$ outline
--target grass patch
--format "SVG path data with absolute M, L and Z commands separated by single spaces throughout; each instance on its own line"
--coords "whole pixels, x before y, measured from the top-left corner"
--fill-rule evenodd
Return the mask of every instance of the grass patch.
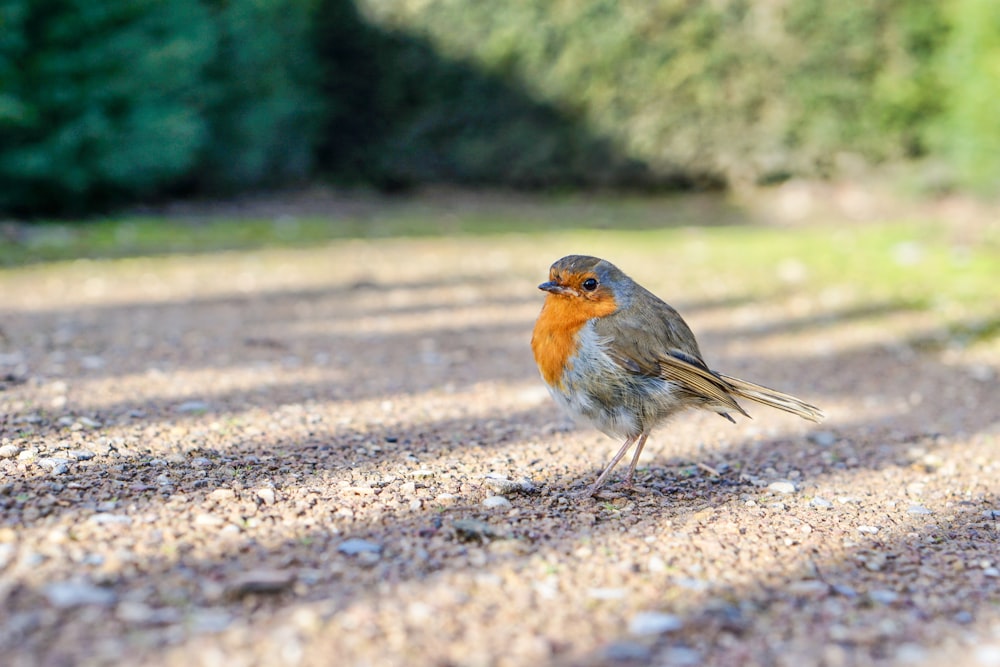
M 76 259 L 206 253 L 267 247 L 314 247 L 344 239 L 374 239 L 390 237 L 485 237 L 485 243 L 501 243 L 510 233 L 574 252 L 583 249 L 612 259 L 629 257 L 625 269 L 659 293 L 762 299 L 781 290 L 817 294 L 839 289 L 848 295 L 838 301 L 846 310 L 833 316 L 876 317 L 879 311 L 930 310 L 940 314 L 949 337 L 977 342 L 996 338 L 997 286 L 1000 282 L 1000 238 L 986 230 L 973 242 L 957 243 L 946 226 L 932 221 L 855 224 L 817 224 L 791 229 L 757 224 L 752 216 L 718 194 L 653 198 L 551 197 L 511 197 L 471 194 L 443 198 L 359 199 L 324 216 L 236 218 L 219 216 L 176 218 L 131 217 L 94 221 L 83 224 L 44 224 L 18 227 L 12 241 L 0 242 L 0 264 L 10 272 L 23 265 Z M 662 276 L 659 284 L 651 283 L 649 277 Z
M 399 198 L 352 196 L 341 202 L 330 202 L 329 213 L 298 215 L 276 212 L 265 217 L 251 206 L 234 214 L 208 213 L 165 217 L 135 216 L 98 219 L 77 223 L 46 221 L 28 225 L 10 224 L 0 229 L 0 266 L 13 266 L 52 261 L 201 253 L 269 247 L 307 247 L 332 240 L 531 233 L 547 230 L 645 230 L 692 225 L 740 225 L 749 222 L 741 210 L 717 194 L 662 197 L 590 197 L 578 195 L 526 197 L 471 193 L 462 196 Z M 317 209 L 315 202 L 307 209 Z

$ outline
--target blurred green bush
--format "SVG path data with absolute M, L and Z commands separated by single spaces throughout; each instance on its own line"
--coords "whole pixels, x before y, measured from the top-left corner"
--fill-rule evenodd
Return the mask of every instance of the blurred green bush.
M 199 109 L 200 70 L 211 59 L 215 36 L 207 13 L 197 0 L 144 1 L 118 0 L 91 2 L 84 0 L 3 0 L 0 13 L 0 208 L 18 211 L 87 211 L 127 195 L 149 193 L 194 168 L 208 131 Z
M 308 35 L 311 6 L 282 0 L 0 0 L 0 210 L 25 214 L 82 214 L 150 195 L 251 187 L 310 174 L 321 103 L 315 87 L 317 69 Z
M 932 150 L 942 156 L 954 169 L 956 182 L 987 194 L 996 194 L 1000 186 L 1000 3 L 995 0 L 953 0 L 952 5 L 952 37 L 946 45 L 939 62 L 939 77 L 946 82 L 942 116 L 931 120 L 930 130 Z
M 810 0 L 520 0 L 500 4 L 463 0 L 0 0 L 0 210 L 25 214 L 92 211 L 139 197 L 232 192 L 317 177 L 395 188 L 422 183 L 445 182 L 540 188 L 586 186 L 675 187 L 774 182 L 793 176 L 830 176 L 853 164 L 928 158 L 947 166 L 946 184 L 995 189 L 1000 168 L 1000 117 L 994 103 L 1000 79 L 1000 4 L 993 0 L 870 0 L 862 4 Z
M 947 28 L 941 3 L 874 0 L 864 3 L 833 3 L 822 0 L 581 0 L 574 2 L 527 0 L 498 5 L 469 0 L 362 0 L 363 10 L 382 28 L 425 40 L 442 56 L 498 78 L 574 121 L 566 130 L 587 132 L 608 141 L 626 156 L 644 165 L 653 179 L 768 182 L 794 175 L 829 175 L 847 153 L 872 161 L 918 156 L 927 151 L 924 122 L 940 113 L 941 92 L 933 64 Z M 464 137 L 449 126 L 471 106 L 458 92 L 439 84 L 426 92 L 419 122 L 404 125 L 391 143 L 399 151 L 432 137 L 435 149 L 450 156 L 463 155 Z M 472 166 L 499 183 L 508 180 L 503 162 L 495 163 L 489 150 L 481 150 L 481 163 Z M 545 135 L 521 143 L 545 146 Z

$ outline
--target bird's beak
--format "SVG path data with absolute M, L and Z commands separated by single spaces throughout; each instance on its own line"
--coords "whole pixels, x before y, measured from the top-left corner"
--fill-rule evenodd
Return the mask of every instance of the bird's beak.
M 547 281 L 538 286 L 539 289 L 553 294 L 569 294 L 572 292 L 571 288 L 566 287 L 553 281 Z

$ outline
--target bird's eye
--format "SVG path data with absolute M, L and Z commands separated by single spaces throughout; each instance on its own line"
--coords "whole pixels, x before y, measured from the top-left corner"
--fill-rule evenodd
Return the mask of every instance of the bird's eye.
M 597 280 L 593 278 L 588 278 L 587 280 L 583 281 L 582 286 L 585 290 L 589 291 L 593 291 L 597 288 L 598 284 Z

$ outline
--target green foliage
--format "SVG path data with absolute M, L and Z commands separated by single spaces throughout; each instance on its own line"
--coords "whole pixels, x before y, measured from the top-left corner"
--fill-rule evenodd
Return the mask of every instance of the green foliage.
M 85 0 L 5 0 L 0 11 L 0 71 L 0 209 L 81 211 L 110 202 L 126 193 L 146 193 L 193 167 L 206 130 L 193 95 L 200 69 L 212 50 L 212 31 L 206 15 L 196 0 L 108 0 L 96 3 Z
M 549 124 L 516 126 L 509 118 L 518 109 L 503 109 L 508 123 L 497 133 L 508 146 L 578 145 L 587 141 L 617 147 L 619 161 L 598 160 L 605 172 L 640 163 L 654 182 L 675 183 L 686 178 L 763 182 L 789 175 L 827 174 L 841 153 L 855 153 L 873 161 L 920 154 L 925 150 L 922 122 L 938 111 L 939 96 L 930 61 L 937 51 L 944 24 L 937 4 L 882 0 L 865 3 L 831 3 L 820 0 L 722 0 L 710 3 L 691 0 L 582 0 L 578 2 L 530 1 L 497 5 L 467 0 L 364 0 L 364 11 L 381 28 L 423 40 L 450 62 L 468 63 L 511 90 L 521 90 L 562 117 L 561 133 L 552 133 Z M 426 90 L 423 111 L 397 132 L 393 147 L 428 154 L 414 135 L 433 137 L 429 143 L 447 160 L 470 148 L 480 151 L 481 165 L 499 182 L 510 181 L 493 144 L 476 149 L 460 142 L 463 132 L 478 121 L 473 103 L 485 97 L 467 88 L 468 98 L 448 87 L 453 83 L 422 76 Z M 538 172 L 543 183 L 551 176 L 529 161 L 525 169 Z
M 952 37 L 941 61 L 941 78 L 948 82 L 949 91 L 944 115 L 935 126 L 934 140 L 942 155 L 946 156 L 955 169 L 957 183 L 995 194 L 1000 186 L 1000 108 L 997 100 L 1000 93 L 1000 5 L 994 0 L 956 0 L 951 6 Z
M 622 182 L 624 177 L 641 182 L 645 174 L 638 162 L 615 150 L 607 140 L 597 137 L 567 112 L 533 96 L 519 84 L 463 58 L 451 58 L 424 36 L 390 26 L 372 27 L 350 1 L 324 0 L 317 10 L 317 50 L 324 65 L 324 93 L 331 106 L 320 147 L 320 159 L 329 172 L 339 179 L 373 181 L 388 189 L 426 181 L 530 187 Z
M 993 188 L 1000 172 L 1000 121 L 992 103 L 1000 73 L 1000 6 L 993 0 L 827 2 L 823 0 L 526 0 L 501 4 L 461 0 L 0 0 L 0 210 L 26 214 L 91 212 L 137 198 L 182 194 L 232 192 L 323 175 L 343 182 L 372 183 L 387 189 L 434 182 L 537 188 L 592 186 L 665 187 L 774 182 L 793 176 L 826 176 L 862 159 L 870 163 L 931 156 L 950 160 L 957 183 Z
M 317 63 L 310 45 L 310 7 L 307 3 L 284 0 L 211 0 L 208 4 L 212 12 L 217 33 L 217 47 L 201 84 L 206 100 L 204 115 L 209 130 L 203 156 L 196 177 L 201 189 L 238 189 L 304 178 L 312 171 L 314 148 L 322 104 L 317 91 Z
M 315 92 L 315 65 L 308 40 L 310 4 L 280 0 L 103 0 L 2 0 L 0 16 L 0 209 L 32 214 L 89 212 L 138 197 L 183 189 L 240 188 L 304 177 L 310 172 L 320 103 Z

